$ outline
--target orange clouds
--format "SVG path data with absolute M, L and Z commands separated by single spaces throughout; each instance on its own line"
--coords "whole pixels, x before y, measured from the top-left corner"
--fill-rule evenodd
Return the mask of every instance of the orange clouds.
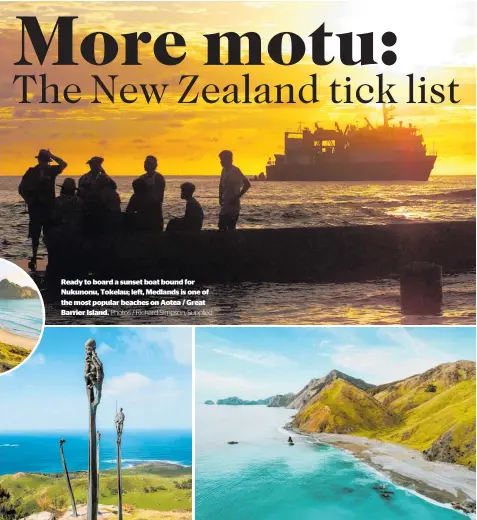
M 224 148 L 233 148 L 242 168 L 248 175 L 262 172 L 269 156 L 282 150 L 283 131 L 296 128 L 299 120 L 311 125 L 318 119 L 323 126 L 360 122 L 366 117 L 373 122 L 380 122 L 380 107 L 373 105 L 340 105 L 331 103 L 328 87 L 334 79 L 343 80 L 348 74 L 355 84 L 368 81 L 383 72 L 387 80 L 397 84 L 396 91 L 404 100 L 406 73 L 424 74 L 429 82 L 448 83 L 455 78 L 462 100 L 460 104 L 410 105 L 399 101 L 395 109 L 396 118 L 420 127 L 430 149 L 434 145 L 439 155 L 434 174 L 475 174 L 475 71 L 472 64 L 475 22 L 470 4 L 449 2 L 449 9 L 434 10 L 425 26 L 408 20 L 408 24 L 420 26 L 420 34 L 407 29 L 403 8 L 397 7 L 393 17 L 375 14 L 372 21 L 358 16 L 350 3 L 314 3 L 246 4 L 217 2 L 184 4 L 154 2 L 18 3 L 0 3 L 0 70 L 0 152 L 2 159 L 1 174 L 22 174 L 40 148 L 49 148 L 69 162 L 69 174 L 84 174 L 86 157 L 99 154 L 105 156 L 109 173 L 115 175 L 141 173 L 144 155 L 153 154 L 160 158 L 162 172 L 166 174 L 219 174 L 217 152 Z M 264 42 L 279 31 L 293 31 L 306 37 L 324 21 L 330 30 L 361 32 L 394 30 L 399 38 L 396 49 L 399 58 L 395 67 L 346 67 L 338 63 L 316 68 L 309 56 L 303 62 L 290 68 L 268 62 L 263 66 L 204 66 L 206 51 L 204 33 L 233 31 L 241 33 L 251 30 L 259 32 Z M 126 67 L 115 64 L 97 67 L 83 63 L 75 67 L 54 67 L 51 60 L 42 67 L 13 66 L 21 54 L 21 24 L 15 17 L 21 15 L 37 15 L 45 32 L 51 31 L 58 15 L 77 15 L 75 53 L 82 35 L 101 29 L 115 35 L 136 30 L 150 31 L 153 35 L 172 30 L 181 33 L 187 42 L 187 57 L 180 65 L 169 67 L 159 64 L 150 53 L 144 52 L 143 65 Z M 289 83 L 297 87 L 308 81 L 310 74 L 318 74 L 320 103 L 311 105 L 184 104 L 176 103 L 181 91 L 179 80 L 182 74 L 199 74 L 201 85 L 212 83 L 222 86 L 239 81 L 248 72 L 256 83 L 280 84 Z M 93 73 L 105 79 L 117 73 L 119 83 L 145 83 L 168 84 L 167 93 L 159 104 L 139 100 L 134 104 L 112 103 L 91 104 L 94 94 Z M 20 85 L 12 83 L 14 74 L 46 74 L 49 81 L 64 86 L 72 82 L 81 85 L 83 100 L 76 104 L 38 104 L 38 92 L 30 96 L 32 104 L 19 104 Z M 448 28 L 447 34 L 438 33 L 445 21 Z M 411 51 L 423 44 L 427 53 Z

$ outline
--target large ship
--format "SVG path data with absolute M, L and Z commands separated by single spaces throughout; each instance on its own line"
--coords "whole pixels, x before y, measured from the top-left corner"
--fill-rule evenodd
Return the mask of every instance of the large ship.
M 422 135 L 414 125 L 403 126 L 402 121 L 397 124 L 390 124 L 392 117 L 391 112 L 394 107 L 383 104 L 383 125 L 373 126 L 366 117 L 364 126 L 348 125 L 343 131 L 337 122 L 334 129 L 321 128 L 316 122 L 313 132 L 309 127 L 299 128 L 297 132 L 285 132 L 285 153 L 275 155 L 275 160 L 269 159 L 266 169 L 267 180 L 274 181 L 427 181 L 434 166 L 437 156 L 435 152 L 428 154 Z

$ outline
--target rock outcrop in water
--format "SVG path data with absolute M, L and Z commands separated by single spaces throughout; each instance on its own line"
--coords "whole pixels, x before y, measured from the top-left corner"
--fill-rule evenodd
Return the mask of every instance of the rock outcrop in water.
M 324 378 L 313 379 L 288 406 L 300 408 L 291 426 L 307 432 L 347 433 L 402 444 L 421 451 L 428 460 L 435 460 L 475 467 L 475 421 L 476 417 L 475 400 L 476 364 L 471 361 L 459 361 L 439 365 L 423 373 L 396 382 L 374 386 L 334 370 Z
M 38 292 L 32 288 L 27 286 L 21 286 L 12 282 L 5 278 L 0 281 L 0 299 L 35 299 L 39 298 Z
M 214 401 L 210 400 L 207 400 L 203 403 L 206 405 L 213 405 L 215 404 Z

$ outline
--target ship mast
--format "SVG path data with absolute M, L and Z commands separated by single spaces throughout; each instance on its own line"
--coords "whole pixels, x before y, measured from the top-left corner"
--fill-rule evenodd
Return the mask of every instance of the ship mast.
M 385 103 L 382 104 L 383 110 L 383 119 L 384 127 L 389 127 L 389 122 L 393 117 L 390 113 L 393 109 L 394 111 L 394 106 L 390 105 L 389 106 Z

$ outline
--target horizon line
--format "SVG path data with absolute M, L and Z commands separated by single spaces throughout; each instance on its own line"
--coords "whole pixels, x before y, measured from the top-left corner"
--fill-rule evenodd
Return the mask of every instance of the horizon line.
M 158 172 L 165 177 L 220 177 L 221 173 L 207 174 L 209 173 L 197 174 L 164 173 Z M 475 177 L 475 173 L 433 173 L 430 177 L 450 176 L 471 177 Z M 119 173 L 107 174 L 111 177 L 134 177 L 143 175 L 144 171 L 140 173 Z M 21 177 L 25 174 L 20 173 L 6 174 L 0 173 L 0 177 Z M 85 173 L 72 173 L 67 175 L 62 171 L 62 177 L 81 177 Z M 336 182 L 369 182 L 367 181 L 344 181 L 338 180 Z M 395 182 L 393 179 L 388 181 L 379 181 L 378 184 L 382 182 Z M 257 174 L 250 173 L 245 176 L 257 176 Z M 308 181 L 311 182 L 333 182 L 335 181 Z M 266 181 L 269 182 L 282 182 L 280 181 Z M 303 182 L 301 181 L 288 181 L 291 182 Z

